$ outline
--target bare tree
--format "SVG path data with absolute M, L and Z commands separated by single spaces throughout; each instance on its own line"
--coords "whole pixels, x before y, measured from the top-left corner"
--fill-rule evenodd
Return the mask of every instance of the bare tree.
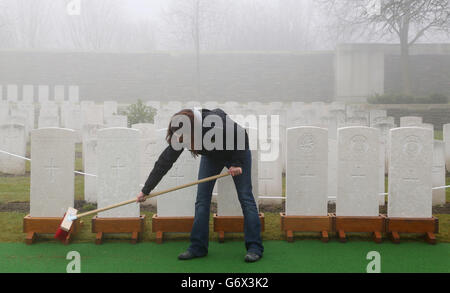
M 113 13 L 116 2 L 94 0 L 87 2 L 82 2 L 82 9 L 80 15 L 76 16 L 65 15 L 67 21 L 66 30 L 63 31 L 64 38 L 67 38 L 71 41 L 74 48 L 88 50 L 98 50 L 111 48 L 115 32 L 113 29 L 113 25 L 115 20 Z
M 197 99 L 200 95 L 201 72 L 200 55 L 202 48 L 209 40 L 203 36 L 208 34 L 217 33 L 223 11 L 226 6 L 222 5 L 224 0 L 171 0 L 168 10 L 164 11 L 164 17 L 166 24 L 172 29 L 169 29 L 172 36 L 181 43 L 190 44 L 195 53 L 196 73 L 196 85 Z
M 450 0 L 318 0 L 330 13 L 338 18 L 340 25 L 347 28 L 352 34 L 360 32 L 382 35 L 395 35 L 400 44 L 401 58 L 402 88 L 404 94 L 410 94 L 409 59 L 409 55 L 410 47 L 421 39 L 425 34 L 439 31 L 450 32 Z
M 3 0 L 0 4 L 1 9 L 0 16 L 0 29 L 3 31 L 2 36 L 2 45 L 10 47 L 19 48 L 32 49 L 42 47 L 49 28 L 50 13 L 53 6 L 53 1 L 45 0 L 36 1 L 32 0 Z

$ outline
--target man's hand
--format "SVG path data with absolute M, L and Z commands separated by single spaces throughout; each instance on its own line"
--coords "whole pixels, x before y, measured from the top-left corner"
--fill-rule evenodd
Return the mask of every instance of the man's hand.
M 231 166 L 229 169 L 229 173 L 233 176 L 236 176 L 242 174 L 242 168 L 240 167 L 235 167 Z
M 146 195 L 142 193 L 144 192 L 140 192 L 138 196 L 137 197 L 136 202 L 144 202 L 146 200 L 145 196 Z

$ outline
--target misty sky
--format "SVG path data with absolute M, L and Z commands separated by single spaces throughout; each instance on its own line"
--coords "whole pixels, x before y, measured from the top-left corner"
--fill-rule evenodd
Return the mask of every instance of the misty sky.
M 337 29 L 336 22 L 339 17 L 330 14 L 318 4 L 324 0 L 81 0 L 81 15 L 67 15 L 66 7 L 72 0 L 0 0 L 0 49 L 41 49 L 103 51 L 132 51 L 136 52 L 158 50 L 194 50 L 197 40 L 202 51 L 287 51 L 332 50 L 338 43 L 349 42 L 396 42 L 395 36 L 389 35 L 377 36 L 355 30 L 346 31 Z M 420 42 L 448 42 L 448 38 L 438 38 L 434 35 L 425 35 Z M 199 1 L 198 34 L 194 33 L 195 2 Z

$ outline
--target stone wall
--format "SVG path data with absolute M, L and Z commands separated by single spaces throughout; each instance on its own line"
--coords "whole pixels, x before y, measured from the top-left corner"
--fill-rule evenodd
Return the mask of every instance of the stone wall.
M 97 101 L 114 100 L 124 103 L 133 102 L 139 98 L 145 100 L 191 100 L 208 101 L 212 100 L 225 101 L 229 100 L 244 101 L 322 101 L 339 100 L 349 102 L 363 102 L 369 95 L 396 92 L 401 88 L 399 66 L 398 45 L 374 44 L 342 44 L 335 51 L 301 52 L 226 52 L 202 53 L 200 63 L 200 94 L 197 93 L 197 77 L 195 55 L 187 53 L 162 52 L 144 53 L 100 53 L 47 51 L 43 52 L 31 51 L 0 51 L 0 99 L 7 99 L 7 88 L 17 88 L 20 101 L 24 85 L 33 85 L 36 101 L 39 84 L 49 86 L 51 100 L 55 93 L 54 86 L 64 85 L 67 98 L 69 85 L 78 86 L 80 99 Z M 427 44 L 412 46 L 411 51 L 411 76 L 414 95 L 427 95 L 431 93 L 441 93 L 450 95 L 450 44 Z
M 428 96 L 429 94 L 438 93 L 445 94 L 450 97 L 450 55 L 414 55 L 410 57 L 410 73 L 411 91 L 416 95 Z M 384 81 L 385 93 L 396 93 L 401 92 L 402 84 L 398 81 L 401 76 L 400 63 L 400 56 L 388 55 L 385 58 L 385 62 L 384 66 L 385 70 Z
M 364 102 L 368 96 L 386 93 L 396 93 L 401 92 L 400 56 L 400 49 L 399 45 L 393 44 L 340 44 L 336 50 L 336 74 L 335 78 L 336 92 L 336 99 L 341 101 L 350 102 Z M 440 93 L 450 95 L 450 44 L 415 44 L 410 49 L 410 66 L 412 89 L 412 95 L 428 95 L 432 93 Z
M 132 102 L 139 98 L 146 100 L 216 100 L 223 101 L 232 100 L 241 101 L 296 100 L 300 98 L 312 101 L 333 99 L 334 93 L 333 52 L 307 53 L 206 53 L 201 56 L 201 97 L 196 96 L 196 74 L 195 57 L 191 54 L 147 53 L 104 53 L 18 52 L 2 51 L 0 55 L 0 85 L 3 85 L 3 98 L 7 96 L 6 89 L 8 84 L 18 84 L 20 98 L 22 85 L 35 85 L 35 95 L 37 95 L 37 85 L 50 85 L 50 97 L 53 97 L 53 89 L 55 85 L 79 85 L 80 99 L 97 101 L 114 100 L 121 102 Z

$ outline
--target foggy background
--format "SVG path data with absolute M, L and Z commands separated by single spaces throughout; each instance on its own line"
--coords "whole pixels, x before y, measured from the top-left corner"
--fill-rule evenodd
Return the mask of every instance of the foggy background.
M 434 15 L 447 21 L 427 27 L 429 19 L 417 18 L 409 23 L 406 38 L 412 45 L 400 45 L 399 34 L 382 19 L 385 15 L 377 16 L 381 5 L 393 2 L 385 0 L 57 0 L 0 0 L 0 97 L 7 98 L 9 84 L 17 86 L 20 99 L 22 85 L 33 85 L 37 102 L 37 88 L 41 85 L 49 86 L 52 97 L 54 85 L 78 86 L 81 100 L 133 102 L 137 99 L 150 100 L 198 100 L 321 101 L 341 100 L 348 102 L 365 101 L 370 95 L 401 92 L 410 95 L 450 94 L 450 33 L 449 0 L 421 1 L 425 3 L 439 3 L 426 16 Z
M 74 1 L 64 0 L 0 0 L 0 49 L 41 49 L 129 52 L 139 52 L 153 50 L 194 50 L 195 28 L 199 28 L 200 49 L 205 50 L 255 50 L 260 51 L 277 50 L 323 50 L 334 49 L 337 43 L 350 42 L 368 42 L 372 41 L 395 42 L 395 35 L 378 35 L 365 29 L 361 30 L 350 26 L 336 27 L 343 15 L 339 15 L 322 0 L 88 0 L 80 0 L 80 15 L 68 15 L 68 5 Z M 449 41 L 448 34 L 428 33 L 417 42 L 425 43 Z M 198 20 L 195 18 L 198 4 Z

